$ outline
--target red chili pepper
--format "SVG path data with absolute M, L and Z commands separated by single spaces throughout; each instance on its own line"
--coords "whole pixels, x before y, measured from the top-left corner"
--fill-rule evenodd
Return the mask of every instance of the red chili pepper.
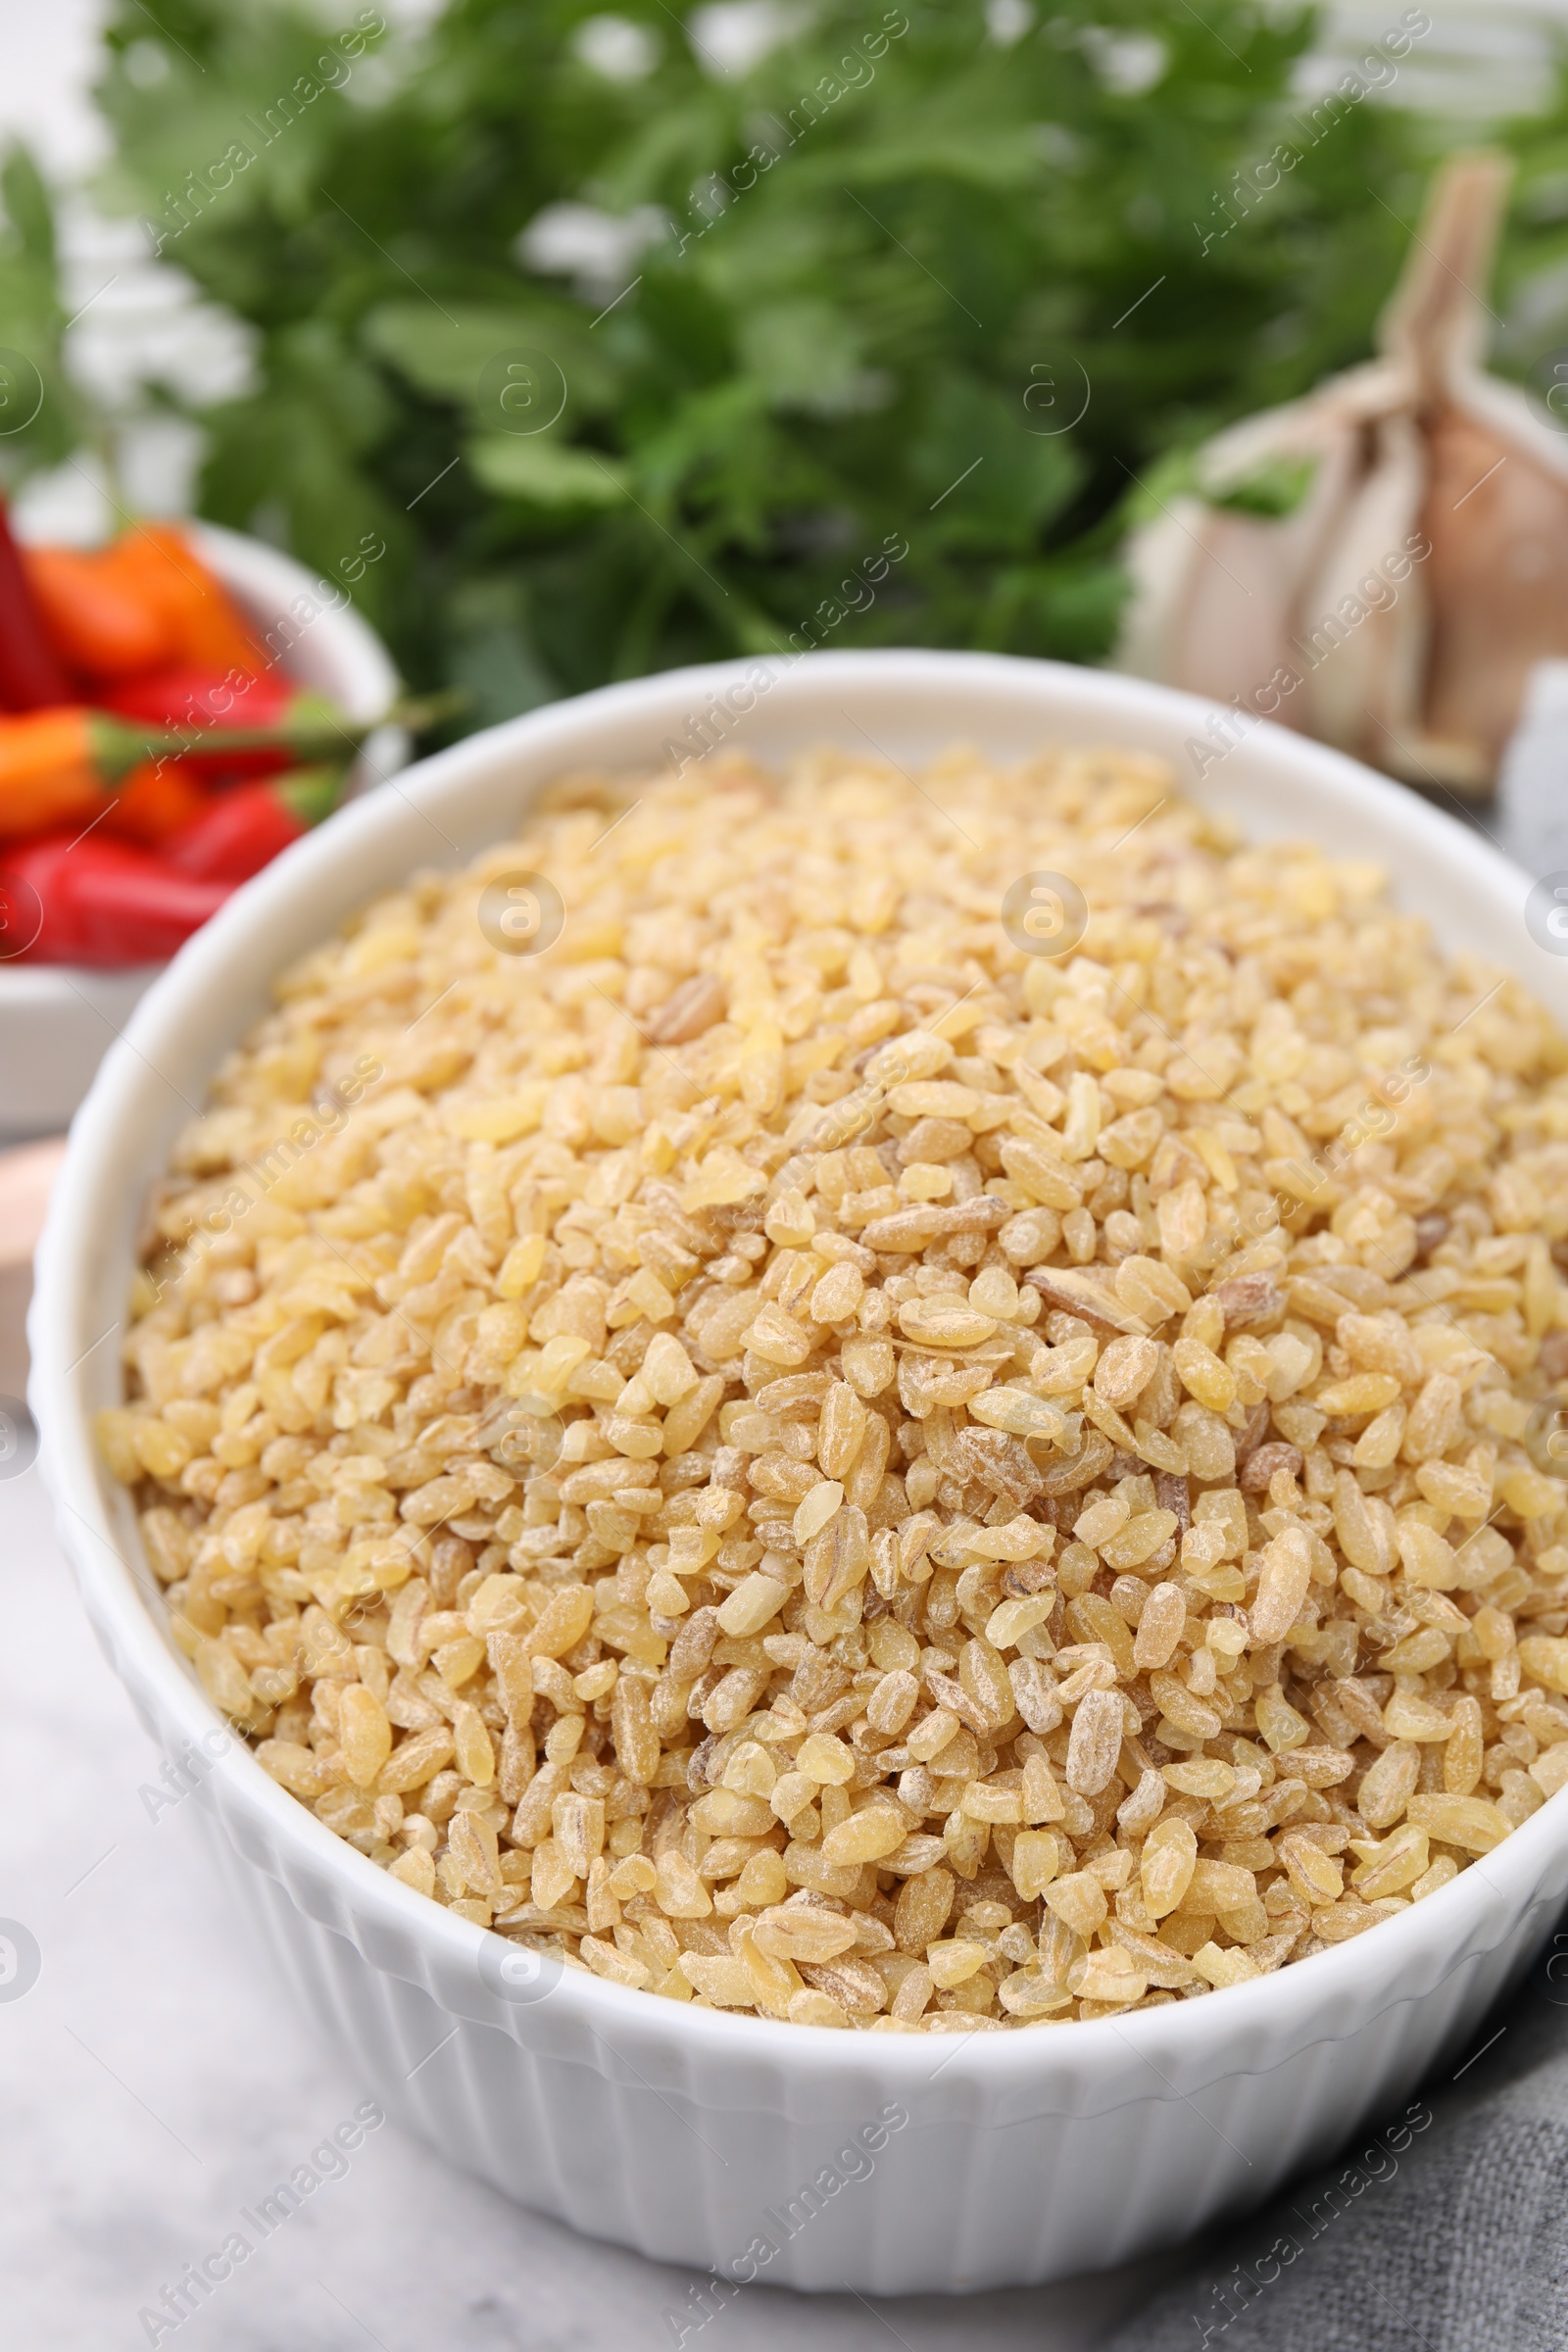
M 257 678 L 242 670 L 154 670 L 123 685 L 104 698 L 104 708 L 126 719 L 142 719 L 150 727 L 283 727 L 301 701 L 311 701 L 282 670 L 269 670 Z M 222 773 L 231 776 L 271 776 L 293 764 L 286 745 L 271 750 L 225 754 Z M 208 777 L 217 762 L 196 752 L 192 765 Z
M 124 716 L 171 728 L 273 725 L 282 720 L 301 692 L 297 682 L 279 669 L 253 676 L 235 667 L 224 671 L 182 665 L 158 668 L 117 686 L 105 700 L 105 707 Z
M 223 792 L 197 817 L 164 844 L 164 856 L 179 870 L 198 878 L 237 883 L 249 878 L 329 813 L 336 804 L 341 786 L 341 770 L 324 767 L 305 768 L 274 778 L 239 785 Z
M 200 880 L 172 869 L 163 859 L 122 842 L 60 833 L 10 848 L 0 868 L 0 903 L 10 909 L 10 925 L 20 936 L 32 935 L 25 954 L 31 961 L 120 967 L 167 959 L 231 895 L 229 883 Z
M 0 708 L 19 712 L 71 702 L 73 696 L 68 677 L 48 639 L 12 532 L 4 504 L 0 501 Z
M 365 733 L 332 703 L 307 690 L 279 670 L 254 677 L 236 668 L 225 672 L 184 667 L 160 671 L 118 688 L 105 698 L 105 707 L 121 716 L 167 729 L 215 733 L 215 749 L 194 751 L 187 760 L 192 772 L 207 778 L 269 775 L 286 770 L 305 759 L 329 756 L 335 747 L 349 754 Z M 222 735 L 259 730 L 273 738 L 271 745 L 250 750 L 216 746 Z

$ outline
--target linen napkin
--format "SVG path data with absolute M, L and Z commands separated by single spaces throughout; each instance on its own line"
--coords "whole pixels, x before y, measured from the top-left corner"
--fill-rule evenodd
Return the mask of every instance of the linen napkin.
M 1561 2352 L 1568 2339 L 1568 1934 L 1550 1940 L 1524 1986 L 1480 2026 L 1469 2053 L 1362 2130 L 1330 2164 L 1249 2220 L 1209 2232 L 1201 2260 L 1116 2335 L 1106 2352 Z

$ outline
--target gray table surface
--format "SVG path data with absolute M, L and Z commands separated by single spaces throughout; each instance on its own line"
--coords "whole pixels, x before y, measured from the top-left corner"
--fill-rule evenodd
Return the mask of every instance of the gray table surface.
M 37 1467 L 0 1485 L 0 1917 L 21 1922 L 37 1940 L 42 1966 L 25 1996 L 0 2002 L 0 2341 L 19 2352 L 128 2352 L 152 2339 L 139 2315 L 183 2269 L 221 2243 L 236 2215 L 302 2160 L 369 2091 L 327 2034 L 296 2008 L 215 1879 L 193 1804 L 150 1808 L 141 1794 L 163 1763 L 92 1639 L 53 1536 Z M 157 2341 L 238 2352 L 577 2352 L 674 2347 L 666 2313 L 684 2308 L 692 2275 L 594 2242 L 504 2201 L 388 2125 L 189 2319 Z M 808 2298 L 759 2286 L 703 2334 L 704 2352 L 778 2352 L 807 2338 L 823 2352 L 873 2352 L 897 2340 L 910 2352 L 1075 2352 L 1101 2344 L 1171 2266 L 1149 2264 L 1115 2275 L 960 2300 Z

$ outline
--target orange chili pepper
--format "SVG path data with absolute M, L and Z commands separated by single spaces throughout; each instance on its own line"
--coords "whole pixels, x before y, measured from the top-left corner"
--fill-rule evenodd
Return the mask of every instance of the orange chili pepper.
M 132 526 L 100 555 L 103 576 L 158 616 L 166 633 L 164 662 L 225 671 L 233 667 L 252 674 L 266 667 L 268 659 L 226 593 L 182 534 L 171 525 L 148 522 Z
M 322 703 L 313 709 L 299 708 L 282 728 L 164 730 L 74 706 L 20 714 L 0 714 L 0 836 L 25 834 L 90 820 L 142 763 L 157 763 L 166 774 L 175 761 L 212 759 L 220 773 L 233 755 L 282 751 L 293 763 L 353 753 L 370 730 L 370 722 L 347 721 Z M 156 799 L 148 786 L 149 808 Z
M 18 834 L 90 817 L 103 802 L 106 781 L 96 756 L 88 711 L 67 707 L 13 716 L 0 723 L 0 833 Z
M 171 632 L 165 613 L 148 599 L 107 573 L 101 554 L 69 549 L 36 547 L 23 550 L 23 562 L 33 600 L 54 652 L 74 671 L 93 682 L 116 683 L 160 665 L 166 660 Z
M 17 835 L 89 819 L 100 811 L 106 799 L 139 764 L 164 755 L 172 759 L 183 748 L 180 740 L 78 707 L 64 707 L 0 717 L 0 835 Z

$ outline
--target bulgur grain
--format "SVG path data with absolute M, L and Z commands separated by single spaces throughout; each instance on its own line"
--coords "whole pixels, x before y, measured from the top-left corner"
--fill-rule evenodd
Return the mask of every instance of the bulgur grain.
M 1368 866 L 1297 845 L 1237 846 L 1142 755 L 1053 752 L 1013 772 L 951 755 L 922 798 L 875 763 L 822 755 L 774 779 L 736 762 L 564 796 L 464 873 L 416 875 L 281 979 L 275 1009 L 226 1061 L 156 1198 L 122 1406 L 101 1418 L 105 1459 L 133 1489 L 177 1644 L 278 1784 L 405 1886 L 636 1990 L 835 2028 L 947 2032 L 1106 2015 L 1252 1979 L 1425 1900 L 1568 1784 L 1568 1493 L 1539 1433 L 1568 1395 L 1568 1046 L 1516 982 L 1439 952 Z M 998 917 L 1018 872 L 1070 869 L 1093 910 L 1081 949 L 1061 961 L 1025 954 Z M 548 875 L 570 913 L 548 956 L 499 954 L 476 919 L 480 892 L 520 865 Z

